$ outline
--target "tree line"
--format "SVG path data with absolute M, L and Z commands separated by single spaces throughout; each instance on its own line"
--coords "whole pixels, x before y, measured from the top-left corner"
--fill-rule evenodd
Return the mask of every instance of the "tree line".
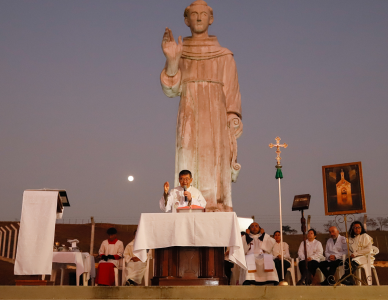
M 388 217 L 381 217 L 371 218 L 367 217 L 366 223 L 368 230 L 378 230 L 383 231 L 386 226 L 388 229 Z M 324 230 L 327 232 L 331 226 L 337 226 L 335 220 L 329 220 L 329 221 L 323 224 Z M 354 221 L 359 221 L 364 224 L 364 217 L 362 216 L 354 219 L 356 220 Z

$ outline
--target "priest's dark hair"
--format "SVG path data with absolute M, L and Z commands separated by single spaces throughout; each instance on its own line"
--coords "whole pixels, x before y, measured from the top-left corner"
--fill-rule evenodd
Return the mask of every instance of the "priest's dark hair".
M 190 175 L 190 178 L 192 178 L 192 175 L 190 171 L 188 170 L 182 170 L 181 172 L 180 170 L 179 177 L 180 177 L 184 175 Z
M 117 232 L 116 228 L 112 227 L 113 228 L 109 228 L 107 231 L 107 234 L 110 235 L 118 234 L 117 233 Z
M 317 233 L 315 229 L 312 228 L 308 230 L 308 232 L 313 231 L 314 232 L 314 236 L 317 236 Z
M 360 235 L 364 234 L 365 232 L 366 234 L 366 231 L 362 223 L 363 222 L 358 221 L 354 221 L 350 226 L 349 233 L 350 237 L 353 238 L 355 237 L 355 234 L 353 228 L 354 225 L 357 224 L 361 226 L 361 231 Z
M 276 233 L 279 233 L 280 235 L 280 231 L 278 230 L 277 230 L 273 233 L 273 237 Z

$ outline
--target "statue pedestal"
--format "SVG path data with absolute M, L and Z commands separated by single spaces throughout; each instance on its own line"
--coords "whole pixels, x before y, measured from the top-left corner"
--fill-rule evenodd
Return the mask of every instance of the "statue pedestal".
M 228 280 L 224 273 L 224 247 L 170 247 L 168 248 L 155 249 L 155 263 L 154 276 L 151 281 L 153 286 L 179 286 L 202 285 L 212 286 L 227 285 Z

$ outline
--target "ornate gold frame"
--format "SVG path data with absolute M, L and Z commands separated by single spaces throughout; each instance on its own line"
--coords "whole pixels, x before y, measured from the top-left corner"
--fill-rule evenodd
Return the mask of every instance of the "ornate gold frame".
M 339 215 L 352 214 L 365 213 L 366 211 L 363 180 L 362 167 L 361 162 L 352 162 L 350 163 L 331 165 L 322 166 L 323 186 L 324 197 L 325 211 L 325 215 Z M 360 192 L 362 203 L 362 209 L 343 211 L 339 211 L 329 212 L 328 209 L 328 197 L 327 193 L 326 176 L 326 169 L 333 168 L 339 168 L 349 166 L 351 165 L 358 165 L 359 172 L 359 176 Z

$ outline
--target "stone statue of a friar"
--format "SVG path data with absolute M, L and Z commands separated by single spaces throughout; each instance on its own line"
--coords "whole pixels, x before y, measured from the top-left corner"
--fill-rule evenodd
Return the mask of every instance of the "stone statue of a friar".
M 235 61 L 232 52 L 225 48 L 221 47 L 216 36 L 208 35 L 208 29 L 214 20 L 212 8 L 204 1 L 199 0 L 194 2 L 184 10 L 184 22 L 191 29 L 192 37 L 178 38 L 177 44 L 171 30 L 166 27 L 162 42 L 162 49 L 166 59 L 166 63 L 161 75 L 161 83 L 163 92 L 169 97 L 181 96 L 177 118 L 176 141 L 175 186 L 178 186 L 178 175 L 181 170 L 190 170 L 193 175 L 193 186 L 200 190 L 207 202 L 206 211 L 232 211 L 231 183 L 236 180 L 241 167 L 237 162 L 237 146 L 236 139 L 242 134 L 243 126 L 241 119 L 241 98 Z

